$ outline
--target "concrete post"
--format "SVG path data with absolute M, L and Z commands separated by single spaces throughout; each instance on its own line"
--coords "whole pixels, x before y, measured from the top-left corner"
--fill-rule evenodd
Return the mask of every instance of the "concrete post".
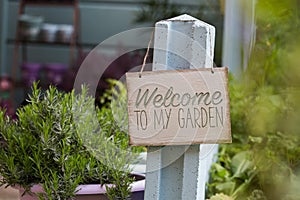
M 208 178 L 208 171 L 212 162 L 214 153 L 217 151 L 217 145 L 189 145 L 185 146 L 148 147 L 145 200 L 178 200 L 182 199 L 195 200 L 204 200 L 205 196 L 205 183 Z M 215 34 L 215 29 L 214 27 L 188 15 L 182 15 L 177 17 L 157 22 L 156 25 L 154 44 L 153 71 L 160 70 L 171 70 L 197 68 L 212 67 L 213 61 Z

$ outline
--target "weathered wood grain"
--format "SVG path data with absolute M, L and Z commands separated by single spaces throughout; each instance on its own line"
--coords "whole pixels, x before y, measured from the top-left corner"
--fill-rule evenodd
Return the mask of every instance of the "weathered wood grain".
M 231 131 L 229 106 L 228 83 L 228 68 L 214 68 L 213 73 L 210 68 L 198 68 L 200 69 L 144 72 L 140 78 L 138 73 L 134 73 L 130 72 L 126 74 L 126 78 L 128 93 L 128 104 L 129 126 L 130 144 L 136 146 L 152 146 L 181 145 L 211 143 L 231 143 Z

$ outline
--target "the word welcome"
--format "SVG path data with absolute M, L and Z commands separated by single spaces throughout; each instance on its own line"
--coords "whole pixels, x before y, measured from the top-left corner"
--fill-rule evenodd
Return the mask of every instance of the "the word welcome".
M 163 94 L 158 93 L 158 88 L 156 87 L 151 93 L 149 89 L 147 89 L 142 92 L 142 89 L 139 89 L 135 103 L 136 108 L 138 108 L 143 101 L 143 106 L 146 108 L 151 102 L 155 108 L 166 107 L 190 106 L 200 105 L 202 103 L 207 106 L 210 105 L 216 105 L 220 104 L 223 100 L 222 93 L 219 91 L 215 91 L 211 94 L 210 92 L 196 92 L 192 94 L 188 93 L 181 94 L 173 92 L 173 87 L 171 87 Z

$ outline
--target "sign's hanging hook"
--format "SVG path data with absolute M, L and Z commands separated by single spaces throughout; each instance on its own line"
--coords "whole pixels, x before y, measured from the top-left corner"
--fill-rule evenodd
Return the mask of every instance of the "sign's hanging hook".
M 144 69 L 146 62 L 147 58 L 149 54 L 150 47 L 154 36 L 154 31 L 152 31 L 149 43 L 148 44 L 147 50 L 143 60 L 143 63 L 141 69 L 139 73 L 139 78 L 143 77 L 142 76 L 142 73 Z

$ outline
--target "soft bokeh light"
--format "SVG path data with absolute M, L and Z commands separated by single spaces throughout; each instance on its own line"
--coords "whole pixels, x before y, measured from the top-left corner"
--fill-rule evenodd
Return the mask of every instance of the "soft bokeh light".
M 229 145 L 222 145 L 219 155 L 219 160 L 212 169 L 211 180 L 208 191 L 213 195 L 217 193 L 224 193 L 234 199 L 245 199 L 249 200 L 260 199 L 283 199 L 294 200 L 299 199 L 300 193 L 299 188 L 300 172 L 300 130 L 299 126 L 300 118 L 300 70 L 299 66 L 300 60 L 299 33 L 300 16 L 298 12 L 299 4 L 296 0 L 281 1 L 277 0 L 259 0 L 256 5 L 256 17 L 257 35 L 254 48 L 252 52 L 249 64 L 243 75 L 240 79 L 235 78 L 231 80 L 231 109 L 233 144 Z

